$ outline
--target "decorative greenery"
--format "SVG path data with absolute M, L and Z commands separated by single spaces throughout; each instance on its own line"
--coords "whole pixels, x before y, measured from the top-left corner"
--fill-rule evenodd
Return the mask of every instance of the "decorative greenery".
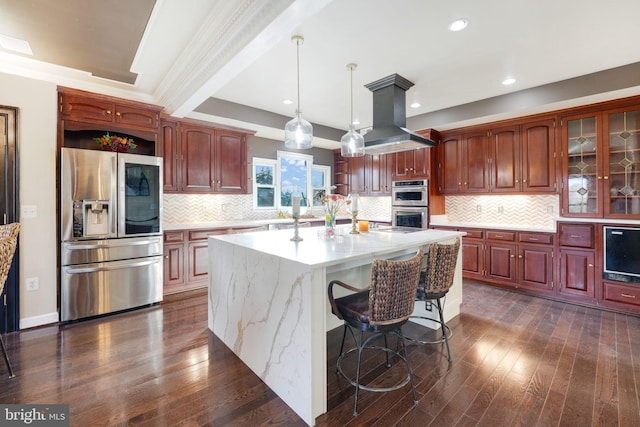
M 323 203 L 326 215 L 328 217 L 335 219 L 339 211 L 351 203 L 351 201 L 345 196 L 337 194 L 327 194 L 323 199 Z
M 110 135 L 107 133 L 101 137 L 93 139 L 105 149 L 108 149 L 114 151 L 125 152 L 136 148 L 137 146 L 131 138 L 121 137 L 114 135 Z

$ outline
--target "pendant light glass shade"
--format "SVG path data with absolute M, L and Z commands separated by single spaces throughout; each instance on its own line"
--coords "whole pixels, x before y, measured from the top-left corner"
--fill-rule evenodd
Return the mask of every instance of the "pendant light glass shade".
M 352 74 L 357 65 L 352 63 L 347 65 L 347 67 L 350 71 L 351 101 L 351 111 L 350 118 L 351 118 L 349 130 L 341 139 L 341 155 L 344 157 L 357 157 L 364 156 L 364 149 L 365 145 L 363 136 L 355 130 L 355 126 L 353 124 L 353 83 Z
M 311 124 L 301 116 L 300 112 L 296 111 L 296 116 L 285 125 L 285 147 L 297 149 L 307 149 L 312 148 L 313 129 Z
M 304 41 L 303 37 L 299 36 L 292 36 L 292 42 L 296 43 L 297 51 L 297 89 L 298 99 L 295 117 L 285 125 L 285 139 L 284 144 L 286 148 L 299 149 L 307 149 L 312 148 L 313 132 L 313 128 L 310 122 L 306 121 L 301 115 L 300 104 L 300 94 L 299 47 Z
M 341 141 L 341 155 L 344 157 L 355 157 L 364 156 L 364 139 L 362 135 L 355 130 L 355 126 L 351 125 L 348 132 L 342 136 Z

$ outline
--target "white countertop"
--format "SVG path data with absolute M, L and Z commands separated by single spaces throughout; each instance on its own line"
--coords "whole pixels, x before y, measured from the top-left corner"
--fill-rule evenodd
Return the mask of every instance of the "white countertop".
M 299 234 L 304 240 L 296 243 L 290 240 L 294 233 L 293 229 L 210 236 L 209 239 L 217 239 L 246 248 L 315 267 L 321 267 L 343 263 L 347 261 L 375 257 L 382 257 L 386 254 L 399 251 L 411 249 L 437 241 L 447 240 L 465 234 L 460 232 L 439 230 L 425 230 L 408 233 L 399 233 L 384 231 L 371 231 L 353 235 L 349 233 L 351 226 L 339 226 L 344 232 L 344 236 L 337 236 L 331 240 L 326 240 L 318 236 L 318 232 L 323 233 L 324 227 L 299 228 Z

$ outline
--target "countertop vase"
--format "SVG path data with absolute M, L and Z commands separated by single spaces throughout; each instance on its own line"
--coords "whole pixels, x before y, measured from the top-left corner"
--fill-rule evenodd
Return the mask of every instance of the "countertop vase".
M 336 219 L 335 215 L 334 215 L 327 213 L 325 216 L 325 235 L 327 239 L 333 239 L 335 236 Z

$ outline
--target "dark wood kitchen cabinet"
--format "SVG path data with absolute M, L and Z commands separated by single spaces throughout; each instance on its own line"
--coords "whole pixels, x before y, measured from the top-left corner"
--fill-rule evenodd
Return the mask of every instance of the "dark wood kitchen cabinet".
M 477 229 L 463 229 L 461 228 L 457 231 L 462 231 L 466 233 L 466 235 L 462 237 L 462 270 L 464 276 L 470 278 L 483 279 L 484 275 L 484 231 Z
M 486 231 L 486 243 L 485 256 L 486 260 L 485 275 L 485 279 L 492 282 L 515 285 L 517 278 L 516 270 L 517 266 L 516 258 L 517 248 L 515 243 L 516 239 L 516 232 L 506 231 Z
M 546 294 L 552 294 L 554 291 L 554 273 L 553 275 L 555 251 L 554 248 L 553 234 L 547 233 L 518 232 L 518 248 L 517 255 L 518 269 L 517 287 L 519 287 Z
M 595 297 L 596 258 L 595 247 L 596 237 L 594 224 L 583 223 L 568 223 L 560 222 L 558 226 L 559 258 L 559 267 L 558 294 L 565 299 L 582 301 L 591 304 L 595 304 Z
M 405 151 L 391 154 L 393 160 L 392 177 L 393 180 L 404 180 L 425 179 L 429 179 L 430 172 L 431 150 L 434 148 L 423 148 L 421 149 Z
M 537 294 L 552 295 L 554 291 L 554 258 L 555 252 L 554 237 L 552 233 L 503 230 L 487 230 L 474 228 L 450 227 L 435 227 L 466 232 L 462 239 L 462 271 L 465 278 L 475 279 L 494 284 L 530 291 Z
M 164 191 L 168 193 L 174 192 L 187 193 L 212 193 L 243 194 L 247 192 L 246 134 L 229 130 L 216 128 L 172 119 L 162 118 L 160 128 L 162 153 L 164 160 Z
M 563 199 L 562 212 L 563 216 L 612 218 L 621 219 L 640 219 L 640 163 L 638 159 L 640 152 L 640 109 L 637 104 L 628 106 L 567 116 L 562 116 L 562 143 Z
M 339 150 L 336 150 L 334 157 L 335 164 L 334 179 L 337 190 L 340 194 L 347 195 L 351 193 L 356 193 L 362 196 L 386 196 L 391 194 L 391 180 L 392 154 L 386 154 L 366 155 L 358 157 L 344 158 L 340 156 Z M 346 165 L 346 175 L 345 172 L 345 163 Z
M 557 152 L 555 135 L 556 129 L 556 120 L 554 117 L 530 122 L 522 123 L 520 131 L 521 147 L 520 151 L 522 164 L 520 179 L 521 188 L 518 190 L 524 192 L 547 193 L 553 193 L 558 191 L 556 175 L 557 165 Z
M 255 231 L 256 227 L 234 227 L 230 228 L 189 229 L 165 231 L 164 236 L 164 281 L 163 294 L 168 294 L 196 289 L 207 286 L 208 276 L 208 236 L 212 235 L 232 233 L 240 233 L 244 231 Z
M 442 147 L 438 150 L 440 157 L 438 164 L 438 186 L 440 193 L 447 194 L 485 193 L 489 191 L 489 135 L 487 130 L 479 129 L 460 134 L 442 134 Z
M 506 124 L 502 126 L 473 128 L 445 133 L 442 138 L 443 143 L 438 152 L 438 189 L 443 194 L 496 193 L 517 193 L 524 192 L 545 193 L 557 191 L 556 174 L 555 118 L 544 118 L 537 121 Z
M 64 119 L 83 123 L 110 124 L 125 128 L 134 128 L 156 132 L 159 124 L 160 107 L 115 98 L 67 88 L 59 88 L 60 110 Z

